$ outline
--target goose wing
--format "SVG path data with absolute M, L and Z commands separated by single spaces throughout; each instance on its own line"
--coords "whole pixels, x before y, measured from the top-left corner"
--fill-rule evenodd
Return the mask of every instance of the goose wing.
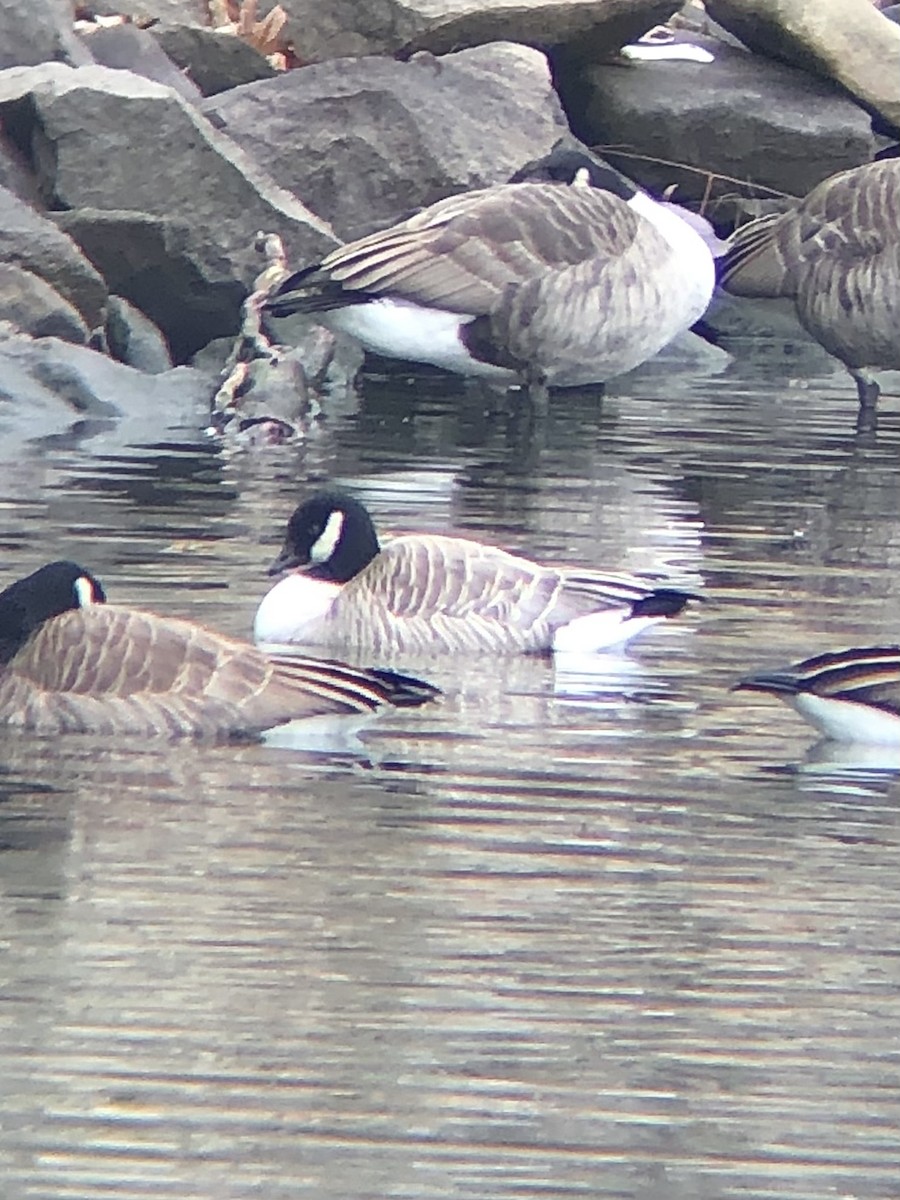
M 216 634 L 188 622 L 110 606 L 93 606 L 64 614 L 46 623 L 11 661 L 0 683 L 0 708 L 14 714 L 13 723 L 46 731 L 83 731 L 187 736 L 255 733 L 292 720 L 321 715 L 343 715 L 373 711 L 404 691 L 399 676 L 350 668 L 301 656 L 267 657 L 252 646 Z
M 755 674 L 739 682 L 737 689 L 765 692 L 789 696 L 810 693 L 823 698 L 864 704 L 900 715 L 900 646 L 858 648 L 824 653 L 785 670 Z
M 426 535 L 394 537 L 368 567 L 343 587 L 327 619 L 338 624 L 351 641 L 385 649 L 421 652 L 440 646 L 446 650 L 471 651 L 481 649 L 501 652 L 549 649 L 554 628 L 572 618 L 569 610 L 583 611 L 581 603 L 573 605 L 563 597 L 563 573 L 467 539 Z
M 719 284 L 727 291 L 737 296 L 772 298 L 790 295 L 789 274 L 782 242 L 790 239 L 795 214 L 770 214 L 739 227 L 728 240 L 728 250 L 718 261 Z
M 653 229 L 618 196 L 589 187 L 523 183 L 504 185 L 447 198 L 400 224 L 335 250 L 323 262 L 318 272 L 300 272 L 282 285 L 281 294 L 313 284 L 338 284 L 344 294 L 385 295 L 474 316 L 488 314 L 508 287 L 589 260 L 613 262 L 631 249 L 641 229 Z
M 790 212 L 765 216 L 736 230 L 729 240 L 729 249 L 720 261 L 720 282 L 725 289 L 737 295 L 771 297 L 820 292 L 825 289 L 831 305 L 850 306 L 859 304 L 859 298 L 872 290 L 872 267 L 885 255 L 895 273 L 899 268 L 900 243 L 896 230 L 896 214 L 900 205 L 900 162 L 887 160 L 850 169 L 822 181 Z

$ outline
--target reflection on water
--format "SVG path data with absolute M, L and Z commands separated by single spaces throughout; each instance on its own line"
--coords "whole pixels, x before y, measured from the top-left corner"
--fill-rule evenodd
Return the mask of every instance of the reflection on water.
M 0 737 L 0 1077 L 0 1176 L 3 1198 L 462 1197 L 884 1197 L 896 1194 L 900 1092 L 896 863 L 900 838 L 897 763 L 815 743 L 815 735 L 784 706 L 727 690 L 741 673 L 853 642 L 896 640 L 900 527 L 897 462 L 900 418 L 890 401 L 874 447 L 853 440 L 854 401 L 843 374 L 806 347 L 754 347 L 717 374 L 648 373 L 598 396 L 573 396 L 532 427 L 514 407 L 437 376 L 370 380 L 357 412 L 323 418 L 293 447 L 224 450 L 193 431 L 164 430 L 139 444 L 87 436 L 7 449 L 0 481 L 0 540 L 8 579 L 60 554 L 81 560 L 107 582 L 110 597 L 247 633 L 283 523 L 306 486 L 335 479 L 362 495 L 383 527 L 464 531 L 544 559 L 660 574 L 704 592 L 706 604 L 644 637 L 629 656 L 585 662 L 427 660 L 411 664 L 445 689 L 440 704 L 388 716 L 355 749 L 317 754 L 267 747 L 155 746 Z

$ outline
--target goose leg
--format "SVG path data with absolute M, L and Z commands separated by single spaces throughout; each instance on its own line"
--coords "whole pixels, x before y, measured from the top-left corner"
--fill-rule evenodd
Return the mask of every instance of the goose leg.
M 880 394 L 880 389 L 876 381 L 861 368 L 851 370 L 851 374 L 856 382 L 859 400 L 859 406 L 856 427 L 858 433 L 872 433 L 877 429 L 877 404 Z
M 545 417 L 549 411 L 549 388 L 543 376 L 536 373 L 527 376 L 524 388 L 531 414 L 536 417 Z

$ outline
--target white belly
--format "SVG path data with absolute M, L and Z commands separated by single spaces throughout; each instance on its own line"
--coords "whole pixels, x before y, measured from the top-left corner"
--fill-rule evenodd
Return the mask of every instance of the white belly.
M 340 591 L 341 585 L 331 582 L 314 579 L 300 573 L 292 573 L 277 582 L 262 599 L 254 619 L 254 640 L 259 644 L 269 646 L 305 644 L 316 641 L 320 622 L 325 618 Z
M 474 318 L 444 310 L 421 307 L 406 301 L 386 298 L 325 312 L 318 318 L 335 330 L 349 334 L 369 350 L 387 357 L 427 363 L 456 373 L 490 378 L 500 381 L 514 381 L 516 377 L 512 371 L 481 362 L 471 357 L 460 340 L 460 329 Z
M 796 710 L 827 737 L 838 741 L 900 746 L 900 717 L 884 711 L 862 704 L 817 696 L 809 693 L 802 693 L 789 698 Z

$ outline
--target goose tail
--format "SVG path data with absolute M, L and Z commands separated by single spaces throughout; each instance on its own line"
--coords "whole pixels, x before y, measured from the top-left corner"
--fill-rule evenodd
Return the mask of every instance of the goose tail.
M 416 677 L 384 668 L 369 668 L 369 672 L 380 682 L 384 689 L 387 701 L 397 707 L 418 707 L 443 695 L 438 687 Z
M 655 589 L 632 604 L 631 617 L 670 618 L 679 615 L 691 601 L 703 602 L 703 597 L 697 594 L 677 589 L 661 587 Z
M 728 241 L 727 250 L 717 260 L 717 282 L 723 290 L 737 296 L 774 298 L 790 294 L 787 271 L 776 237 L 784 214 L 775 213 L 761 217 L 737 229 Z

